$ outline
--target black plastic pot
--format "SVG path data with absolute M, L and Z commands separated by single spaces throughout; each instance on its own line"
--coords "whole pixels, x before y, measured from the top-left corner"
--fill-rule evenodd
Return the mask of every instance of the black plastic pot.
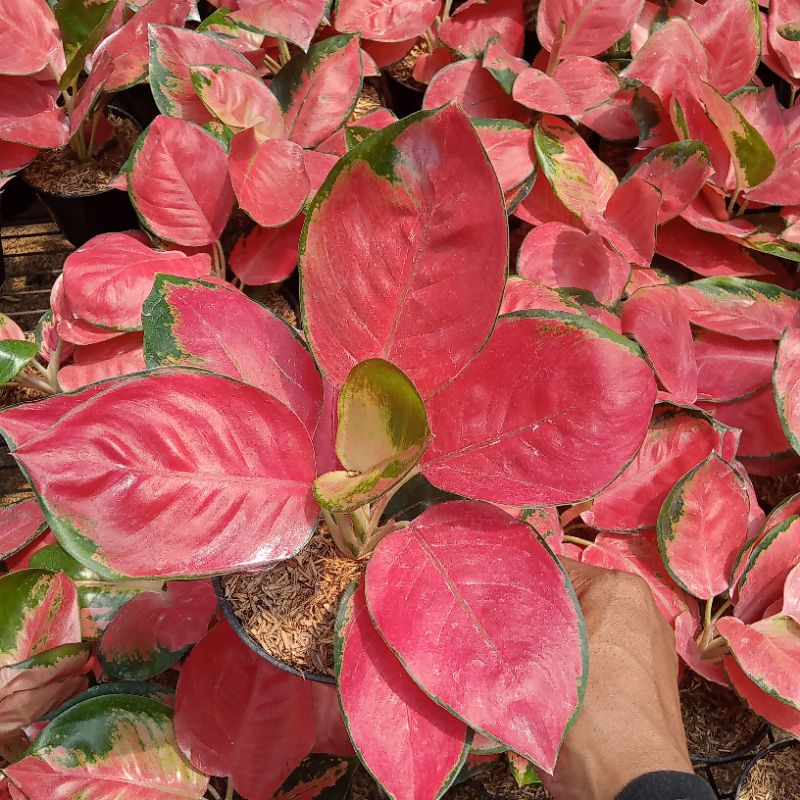
M 387 89 L 392 109 L 400 119 L 421 110 L 424 96 L 424 91 L 409 83 L 400 80 L 391 75 L 388 71 L 384 71 L 386 89 Z
M 225 619 L 243 643 L 259 656 L 280 669 L 304 679 L 327 684 L 335 684 L 335 679 L 331 676 L 301 671 L 279 660 L 265 650 L 246 630 L 235 614 L 232 605 L 225 595 L 221 577 L 214 577 L 212 581 L 218 600 L 218 605 Z
M 20 178 L 36 193 L 60 229 L 65 238 L 77 248 L 95 236 L 103 233 L 135 229 L 139 229 L 139 221 L 126 192 L 114 189 L 108 189 L 85 195 L 74 195 L 51 193 L 32 184 L 21 173 Z M 117 114 L 124 116 L 136 123 L 134 116 L 126 111 L 115 107 L 113 111 Z
M 158 116 L 160 112 L 154 100 L 148 83 L 142 83 L 115 94 L 113 100 L 114 108 L 119 109 L 126 113 L 144 129 Z
M 780 741 L 773 742 L 756 753 L 747 764 L 738 782 L 734 796 L 734 800 L 740 800 L 746 787 L 749 776 L 755 766 L 763 759 L 779 751 L 794 747 L 800 746 L 800 742 L 794 738 Z M 787 796 L 784 800 L 794 800 Z
M 32 188 L 18 177 L 15 177 L 0 190 L 0 217 L 5 220 L 20 214 L 30 208 L 36 200 L 36 195 Z

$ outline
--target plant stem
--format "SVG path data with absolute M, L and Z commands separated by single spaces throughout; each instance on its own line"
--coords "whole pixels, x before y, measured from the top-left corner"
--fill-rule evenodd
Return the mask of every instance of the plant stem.
M 593 545 L 594 543 L 593 541 L 570 535 L 563 535 L 563 542 L 570 543 L 583 547 L 587 547 Z
M 729 599 L 723 603 L 711 619 L 711 624 L 715 624 L 733 604 L 733 601 Z
M 265 53 L 264 59 L 264 63 L 273 74 L 277 74 L 281 68 L 281 64 Z
M 33 389 L 49 395 L 55 394 L 47 382 L 33 375 L 17 375 L 11 383 L 27 388 Z
M 576 519 L 585 511 L 590 510 L 593 504 L 593 500 L 589 500 L 575 505 L 568 509 L 561 515 L 560 522 L 563 527 L 575 519 Z
M 452 5 L 453 0 L 445 0 L 445 3 L 441 19 L 443 21 L 448 19 L 450 15 L 451 11 Z
M 560 26 L 559 33 L 553 45 L 553 48 L 549 56 L 546 68 L 546 74 L 550 77 L 558 64 L 560 57 L 560 52 L 563 40 L 567 30 L 567 26 L 566 22 L 563 18 L 560 22 Z
M 285 65 L 287 63 L 291 60 L 291 55 L 289 50 L 288 45 L 285 40 L 278 40 L 278 44 L 279 50 L 280 55 L 281 65 Z
M 225 800 L 233 800 L 234 792 L 234 787 L 231 778 L 228 778 L 227 783 L 225 798 Z
M 740 194 L 740 190 L 738 188 L 731 197 L 727 207 L 727 212 L 730 219 L 733 212 L 735 205 L 738 200 Z
M 55 350 L 51 354 L 47 370 L 47 379 L 52 389 L 56 392 L 61 391 L 60 385 L 58 381 L 58 375 L 60 368 L 63 340 L 59 337 Z
M 213 786 L 209 783 L 207 789 L 207 793 L 210 793 L 212 797 L 212 800 L 222 800 L 220 795 Z
M 221 243 L 218 241 L 212 243 L 213 260 L 214 274 L 224 280 L 226 271 L 226 258 Z

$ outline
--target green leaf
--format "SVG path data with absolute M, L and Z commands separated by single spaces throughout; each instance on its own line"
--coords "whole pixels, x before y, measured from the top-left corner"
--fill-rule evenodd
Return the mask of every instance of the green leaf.
M 134 695 L 144 697 L 161 702 L 170 707 L 174 704 L 174 689 L 155 683 L 140 681 L 117 681 L 97 684 L 76 695 L 45 716 L 45 720 L 50 721 L 82 702 L 97 697 L 111 695 Z
M 10 340 L 0 341 L 0 385 L 4 385 L 15 378 L 36 356 L 39 351 L 39 346 L 35 343 L 22 340 Z
M 102 37 L 118 0 L 110 0 L 104 3 L 90 0 L 60 0 L 52 7 L 61 32 L 67 64 L 58 86 L 62 91 L 72 84 L 82 70 L 85 59 L 94 49 Z
M 341 389 L 338 405 L 339 422 L 336 440 L 336 453 L 345 470 L 330 472 L 318 477 L 314 484 L 314 496 L 325 507 L 334 512 L 352 511 L 380 497 L 399 482 L 419 461 L 430 439 L 430 435 L 424 403 L 413 384 L 401 370 L 383 359 L 369 359 L 358 364 L 352 369 Z
M 519 788 L 527 786 L 540 784 L 541 780 L 532 763 L 526 759 L 515 753 L 509 752 L 507 756 L 510 770 Z

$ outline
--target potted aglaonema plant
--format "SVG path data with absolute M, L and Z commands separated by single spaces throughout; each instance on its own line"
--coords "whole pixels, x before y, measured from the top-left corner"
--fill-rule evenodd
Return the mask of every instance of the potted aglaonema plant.
M 306 573 L 320 569 L 311 555 L 321 545 L 352 572 L 324 599 L 332 611 L 310 628 L 287 624 L 280 630 L 294 645 L 269 654 L 285 662 L 316 638 L 329 648 L 323 670 L 335 677 L 347 728 L 356 751 L 377 781 L 396 797 L 410 797 L 409 768 L 422 777 L 414 797 L 437 797 L 459 773 L 473 732 L 491 737 L 544 771 L 552 771 L 564 733 L 580 707 L 586 671 L 586 646 L 581 613 L 563 568 L 533 530 L 497 506 L 557 505 L 589 498 L 611 480 L 636 452 L 646 432 L 656 392 L 654 376 L 635 345 L 585 316 L 552 312 L 520 312 L 498 318 L 507 258 L 507 226 L 500 187 L 470 121 L 456 106 L 414 115 L 368 137 L 339 161 L 311 204 L 301 244 L 301 284 L 307 346 L 288 325 L 223 283 L 159 275 L 143 310 L 146 371 L 0 413 L 0 428 L 37 494 L 51 530 L 70 555 L 102 575 L 185 578 L 243 572 L 259 584 L 250 595 L 253 604 L 283 606 Z M 407 526 L 382 512 L 403 482 L 407 491 L 417 470 L 436 488 L 467 499 L 432 506 Z M 379 705 L 394 724 L 377 737 L 371 722 Z M 247 635 L 269 653 L 272 641 L 249 629 Z M 278 581 L 280 565 L 293 560 L 296 564 Z
M 68 240 L 78 246 L 99 233 L 137 228 L 137 218 L 126 195 L 111 186 L 141 132 L 141 124 L 113 99 L 114 93 L 143 83 L 148 77 L 148 23 L 183 24 L 192 7 L 190 0 L 168 3 L 163 0 L 152 0 L 139 6 L 135 13 L 124 10 L 121 27 L 109 30 L 118 1 L 98 2 L 62 0 L 49 5 L 45 0 L 17 0 L 2 3 L 2 15 L 25 20 L 18 30 L 36 31 L 32 37 L 10 35 L 2 40 L 3 64 L 14 64 L 13 71 L 0 75 L 0 93 L 14 120 L 3 129 L 2 139 L 24 149 L 13 166 L 42 199 Z M 85 75 L 85 63 L 91 63 L 91 71 Z

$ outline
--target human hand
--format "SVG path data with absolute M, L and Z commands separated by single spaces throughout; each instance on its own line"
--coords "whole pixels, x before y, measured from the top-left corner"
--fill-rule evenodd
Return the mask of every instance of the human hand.
M 678 664 L 672 631 L 657 609 L 647 584 L 639 576 L 602 569 L 562 558 L 572 581 L 586 621 L 589 649 L 589 673 L 583 707 L 565 739 L 552 777 L 543 776 L 546 788 L 556 800 L 611 800 L 634 779 L 648 772 L 664 770 L 692 772 L 682 720 L 677 684 Z

